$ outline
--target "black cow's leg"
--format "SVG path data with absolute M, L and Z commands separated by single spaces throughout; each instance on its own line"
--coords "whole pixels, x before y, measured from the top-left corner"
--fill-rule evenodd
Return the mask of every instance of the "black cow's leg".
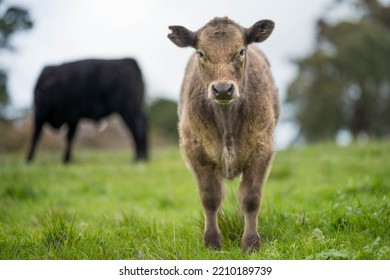
M 146 160 L 148 156 L 147 151 L 147 123 L 146 118 L 143 113 L 136 117 L 132 116 L 129 114 L 121 114 L 121 116 L 133 136 L 136 150 L 136 160 Z
M 71 152 L 73 140 L 76 132 L 77 126 L 77 122 L 73 123 L 68 124 L 68 128 L 67 137 L 66 147 L 63 159 L 64 164 L 65 163 L 69 163 L 71 160 Z
M 27 162 L 31 162 L 33 159 L 36 147 L 37 144 L 40 137 L 43 125 L 43 122 L 36 119 L 35 118 L 34 131 L 34 132 L 32 136 L 30 147 L 27 159 Z
M 136 121 L 136 132 L 137 136 L 136 145 L 136 159 L 139 160 L 146 160 L 148 157 L 147 148 L 147 129 L 148 131 L 147 121 L 145 116 L 142 112 L 138 117 Z

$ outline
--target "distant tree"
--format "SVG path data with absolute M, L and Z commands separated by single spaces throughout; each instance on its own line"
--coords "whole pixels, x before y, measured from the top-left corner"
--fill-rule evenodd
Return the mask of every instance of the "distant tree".
M 152 135 L 157 135 L 160 137 L 165 138 L 166 142 L 178 142 L 178 134 L 177 125 L 178 121 L 177 108 L 177 102 L 168 99 L 160 98 L 155 100 L 149 105 L 148 110 L 149 123 Z
M 329 139 L 333 139 L 340 129 L 348 129 L 355 138 L 362 133 L 378 138 L 390 135 L 390 31 L 390 7 L 382 4 L 376 0 L 361 0 L 345 2 L 354 3 L 365 15 L 355 22 L 340 22 L 333 25 L 320 18 L 317 24 L 317 44 L 314 52 L 307 57 L 295 61 L 299 69 L 298 75 L 288 88 L 287 101 L 295 106 L 295 117 L 300 125 L 301 133 L 307 141 L 312 142 Z
M 20 7 L 15 6 L 11 6 L 6 8 L 4 13 L 0 15 L 0 51 L 3 49 L 12 50 L 16 49 L 11 45 L 11 39 L 14 34 L 18 31 L 25 30 L 32 28 L 33 24 L 28 11 Z M 0 69 L 0 118 L 4 119 L 5 109 L 10 102 L 10 98 L 7 89 L 7 75 L 5 70 Z M 2 10 L 3 0 L 0 0 L 0 10 Z

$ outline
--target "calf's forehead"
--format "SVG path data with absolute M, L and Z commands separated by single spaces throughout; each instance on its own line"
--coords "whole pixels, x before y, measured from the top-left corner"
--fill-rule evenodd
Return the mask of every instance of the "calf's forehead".
M 211 55 L 223 55 L 221 56 L 230 55 L 236 53 L 238 49 L 244 45 L 244 35 L 242 29 L 237 25 L 229 23 L 223 24 L 209 24 L 203 27 L 198 33 L 198 39 L 197 48 L 203 50 Z

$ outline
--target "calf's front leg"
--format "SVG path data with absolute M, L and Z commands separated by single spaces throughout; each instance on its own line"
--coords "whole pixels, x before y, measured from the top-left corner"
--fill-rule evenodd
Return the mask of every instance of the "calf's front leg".
M 204 242 L 205 246 L 215 249 L 221 249 L 221 245 L 222 241 L 221 235 L 218 224 L 218 210 L 223 200 L 224 196 L 224 189 L 223 185 L 222 180 L 217 174 L 212 166 L 198 166 L 193 169 L 197 182 L 199 190 L 200 197 L 204 211 L 205 220 L 204 237 Z
M 240 206 L 244 214 L 244 230 L 241 245 L 243 251 L 255 251 L 260 249 L 260 237 L 258 233 L 257 224 L 262 195 L 262 188 L 267 178 L 270 169 L 273 153 L 269 153 L 262 157 L 254 159 L 243 172 L 242 180 L 239 187 L 238 198 Z

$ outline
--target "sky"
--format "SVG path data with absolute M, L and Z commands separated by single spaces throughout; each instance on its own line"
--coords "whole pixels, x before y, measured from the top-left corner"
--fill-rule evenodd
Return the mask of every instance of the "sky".
M 216 16 L 227 16 L 245 27 L 249 27 L 257 21 L 263 19 L 272 19 L 275 23 L 275 29 L 267 40 L 257 45 L 265 52 L 271 64 L 273 74 L 283 102 L 287 87 L 297 74 L 297 69 L 291 60 L 305 56 L 313 49 L 315 40 L 315 21 L 330 11 L 330 7 L 334 0 L 296 0 L 292 1 L 282 0 L 200 0 L 194 1 L 172 0 L 39 0 L 4 0 L 4 4 L 18 4 L 28 9 L 34 23 L 34 28 L 26 32 L 20 32 L 13 38 L 12 43 L 16 48 L 15 52 L 0 52 L 0 66 L 8 70 L 9 78 L 8 83 L 13 109 L 32 108 L 33 88 L 43 66 L 89 58 L 99 58 L 112 59 L 126 57 L 131 57 L 137 60 L 143 72 L 148 99 L 162 97 L 178 100 L 181 83 L 187 61 L 194 49 L 188 48 L 178 48 L 167 37 L 169 25 L 183 25 L 194 32 Z M 276 145 L 285 146 L 296 134 L 296 127 L 290 123 L 281 122 L 276 133 L 281 135 Z

